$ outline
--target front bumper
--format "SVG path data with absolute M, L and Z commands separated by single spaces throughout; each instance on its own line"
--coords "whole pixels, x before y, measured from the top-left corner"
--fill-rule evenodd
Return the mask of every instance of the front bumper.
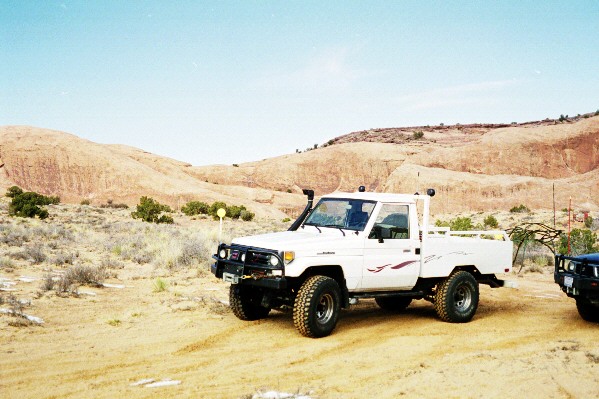
M 555 260 L 554 280 L 567 295 L 572 298 L 579 297 L 583 297 L 591 299 L 599 299 L 599 278 L 589 271 L 588 267 L 596 267 L 598 263 L 591 261 L 583 260 L 576 258 L 558 255 Z M 567 260 L 577 262 L 573 270 L 568 270 L 564 267 Z
M 287 281 L 284 275 L 284 264 L 283 260 L 278 252 L 271 250 L 235 245 L 220 244 L 216 254 L 211 257 L 216 261 L 211 266 L 211 271 L 216 277 L 233 284 L 242 284 L 278 290 L 287 288 Z M 279 262 L 275 267 L 270 263 L 270 259 L 274 257 Z M 224 249 L 226 256 L 220 256 Z

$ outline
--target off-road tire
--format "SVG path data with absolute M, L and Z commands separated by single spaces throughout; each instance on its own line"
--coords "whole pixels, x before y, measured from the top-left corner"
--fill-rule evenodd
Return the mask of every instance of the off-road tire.
M 340 311 L 341 301 L 341 291 L 339 285 L 334 279 L 324 276 L 312 276 L 305 281 L 299 290 L 294 303 L 293 314 L 294 325 L 299 332 L 306 337 L 317 338 L 329 335 L 334 329 L 337 323 Z
M 582 319 L 591 322 L 599 322 L 599 306 L 595 305 L 585 298 L 576 298 L 576 304 L 578 312 Z
M 396 296 L 394 297 L 379 297 L 375 298 L 375 301 L 380 308 L 386 311 L 396 312 L 400 312 L 405 310 L 409 306 L 413 299 L 409 297 Z
M 229 297 L 230 307 L 237 318 L 246 321 L 251 321 L 266 318 L 270 312 L 270 308 L 266 308 L 257 303 L 258 299 L 256 293 L 247 287 L 236 284 L 232 284 L 230 287 Z
M 442 282 L 437 287 L 434 300 L 434 306 L 438 317 L 444 321 L 454 323 L 464 323 L 470 321 L 476 312 L 479 300 L 479 288 L 478 283 L 471 273 L 464 271 L 457 271 Z

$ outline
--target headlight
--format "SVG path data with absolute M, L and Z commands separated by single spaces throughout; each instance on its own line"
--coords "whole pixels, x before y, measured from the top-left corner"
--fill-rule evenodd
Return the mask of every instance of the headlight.
M 279 265 L 279 261 L 277 257 L 275 256 L 271 256 L 270 259 L 270 264 L 273 266 L 277 266 Z
M 575 268 L 575 262 L 569 262 L 567 266 L 566 270 L 573 271 Z
M 294 260 L 295 256 L 294 252 L 292 251 L 285 251 L 283 255 L 283 257 L 285 264 L 288 264 Z
M 245 252 L 244 254 L 243 252 L 241 255 L 241 262 L 245 262 L 246 256 Z
M 222 259 L 226 259 L 227 255 L 227 253 L 226 249 L 221 249 L 219 252 L 219 257 Z

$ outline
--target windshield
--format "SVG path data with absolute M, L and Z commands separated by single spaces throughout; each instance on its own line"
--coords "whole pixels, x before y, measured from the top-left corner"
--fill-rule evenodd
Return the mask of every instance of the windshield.
M 368 201 L 351 199 L 324 198 L 319 201 L 306 220 L 304 224 L 320 227 L 325 227 L 340 228 L 359 231 L 363 231 L 374 208 L 376 203 L 373 201 Z

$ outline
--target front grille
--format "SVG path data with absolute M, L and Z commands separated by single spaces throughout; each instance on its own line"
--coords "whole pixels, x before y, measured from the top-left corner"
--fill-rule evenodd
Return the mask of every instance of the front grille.
M 250 253 L 250 258 L 252 262 L 252 263 L 265 265 L 269 264 L 270 256 L 270 255 L 263 254 L 259 253 Z
M 581 276 L 592 277 L 599 277 L 599 266 L 591 265 L 586 265 L 582 263 L 576 262 L 572 262 L 574 266 L 572 271 L 571 269 L 570 271 L 571 273 L 576 274 Z

